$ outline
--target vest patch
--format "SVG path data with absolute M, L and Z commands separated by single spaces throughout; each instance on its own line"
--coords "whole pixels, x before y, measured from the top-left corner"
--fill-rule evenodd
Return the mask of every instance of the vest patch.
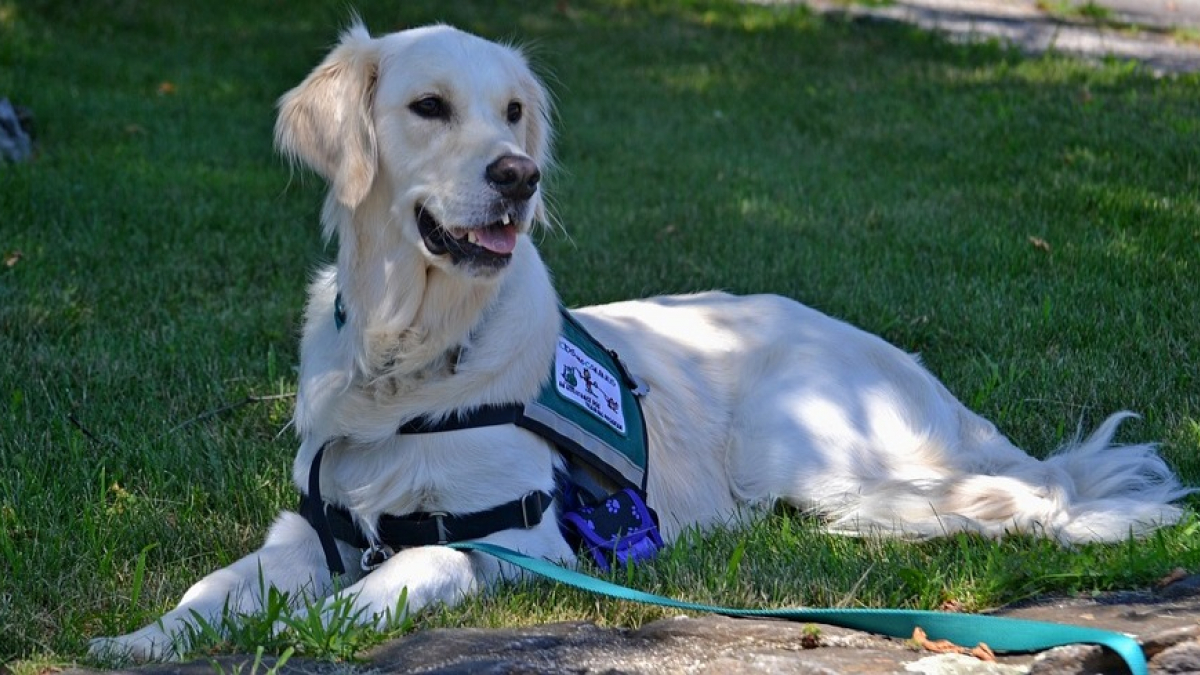
M 620 382 L 610 371 L 588 356 L 576 345 L 561 336 L 558 341 L 555 363 L 555 383 L 559 395 L 590 413 L 624 436 L 627 432 Z
M 536 432 L 555 443 L 562 451 L 597 470 L 619 484 L 644 491 L 648 456 L 645 420 L 635 385 L 639 385 L 616 354 L 601 344 L 564 308 L 560 308 L 562 327 L 550 376 L 536 399 L 524 405 L 523 412 L 516 424 Z

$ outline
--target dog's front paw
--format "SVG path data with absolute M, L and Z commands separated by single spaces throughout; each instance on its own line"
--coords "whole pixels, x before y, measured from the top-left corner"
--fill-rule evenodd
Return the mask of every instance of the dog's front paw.
M 181 653 L 179 640 L 163 631 L 157 624 L 151 624 L 135 632 L 123 636 L 95 638 L 89 642 L 88 651 L 89 656 L 97 660 L 108 663 L 120 663 L 132 661 L 156 661 L 179 660 Z

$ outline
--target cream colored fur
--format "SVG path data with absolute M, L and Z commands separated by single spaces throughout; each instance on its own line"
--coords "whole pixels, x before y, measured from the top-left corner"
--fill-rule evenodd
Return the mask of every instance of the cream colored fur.
M 368 530 L 380 514 L 438 511 L 462 514 L 486 509 L 534 490 L 552 490 L 559 453 L 541 439 L 512 425 L 402 437 L 395 430 L 408 419 L 533 398 L 548 374 L 559 324 L 552 281 L 528 235 L 544 212 L 541 192 L 515 206 L 520 231 L 510 262 L 502 269 L 484 269 L 431 253 L 418 230 L 414 211 L 420 204 L 446 226 L 475 227 L 494 217 L 497 194 L 484 178 L 485 167 L 500 155 L 518 155 L 549 166 L 550 113 L 547 95 L 518 51 L 445 27 L 430 27 L 374 38 L 355 25 L 319 67 L 281 100 L 276 141 L 283 152 L 320 173 L 331 185 L 322 218 L 326 233 L 339 241 L 338 259 L 312 281 L 303 334 L 295 423 L 301 442 L 294 466 L 295 484 L 305 490 L 313 454 L 329 439 L 320 485 L 325 498 L 349 508 Z M 1150 445 L 1109 446 L 1123 413 L 1112 417 L 1090 438 L 1039 462 L 1012 445 L 993 425 L 967 409 L 913 358 L 878 338 L 783 297 L 704 293 L 577 309 L 576 314 L 591 332 L 619 352 L 652 389 L 644 401 L 650 440 L 649 498 L 668 542 L 686 528 L 730 526 L 779 498 L 825 515 L 834 531 L 926 537 L 966 530 L 996 536 L 1019 530 L 1073 542 L 1119 540 L 1177 520 L 1182 511 L 1169 503 L 1186 493 Z M 295 597 L 349 596 L 375 622 L 407 591 L 408 612 L 478 591 L 509 570 L 485 556 L 433 546 L 404 550 L 368 576 L 357 571 L 359 552 L 341 545 L 349 583 L 335 589 L 313 529 L 295 513 L 283 513 L 261 549 L 197 582 L 161 620 L 127 636 L 94 640 L 95 653 L 126 653 L 138 658 L 168 658 L 178 653 L 180 632 L 194 614 L 211 619 L 225 608 L 252 612 L 261 605 L 259 578 Z M 485 540 L 569 564 L 575 558 L 550 517 L 531 530 L 505 530 Z M 431 93 L 449 104 L 452 114 L 443 120 L 421 118 L 408 106 Z M 334 297 L 340 290 L 350 319 L 340 331 L 334 325 Z M 515 123 L 504 112 L 514 101 L 526 111 Z

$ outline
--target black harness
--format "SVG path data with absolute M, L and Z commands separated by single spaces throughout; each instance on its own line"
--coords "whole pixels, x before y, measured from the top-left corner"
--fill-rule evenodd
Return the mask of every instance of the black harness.
M 408 547 L 444 544 L 481 538 L 499 531 L 516 528 L 529 529 L 541 523 L 545 512 L 553 502 L 553 496 L 543 491 L 530 492 L 517 499 L 487 510 L 464 515 L 452 515 L 441 512 L 418 512 L 402 516 L 381 515 L 376 526 L 377 538 L 368 537 L 359 527 L 348 509 L 324 501 L 320 492 L 320 466 L 327 443 L 318 450 L 310 469 L 307 493 L 301 495 L 299 512 L 317 532 L 329 570 L 335 574 L 345 574 L 345 569 L 335 541 L 339 540 L 364 551 L 360 565 L 365 572 L 373 570 L 393 555 L 396 550 Z
M 606 494 L 583 468 L 583 464 L 596 470 L 628 491 L 645 508 L 647 526 L 654 513 L 644 506 L 646 472 L 646 430 L 639 399 L 646 391 L 645 385 L 631 375 L 615 353 L 604 349 L 562 308 L 564 324 L 581 342 L 586 340 L 595 345 L 589 356 L 606 361 L 624 386 L 625 408 L 633 413 L 623 420 L 622 436 L 636 434 L 641 443 L 639 456 L 636 451 L 618 452 L 603 441 L 603 420 L 565 421 L 554 413 L 562 404 L 544 391 L 536 402 L 482 406 L 438 421 L 420 416 L 399 426 L 397 434 L 435 433 L 480 427 L 513 424 L 542 436 L 564 451 L 568 458 L 568 471 L 556 473 L 556 495 L 537 490 L 495 507 L 470 514 L 455 515 L 439 512 L 417 512 L 401 516 L 381 515 L 372 536 L 361 530 L 349 509 L 324 501 L 320 491 L 320 467 L 328 441 L 317 451 L 310 468 L 307 492 L 301 495 L 299 512 L 317 532 L 331 574 L 346 573 L 336 542 L 340 540 L 362 551 L 361 568 L 368 572 L 379 566 L 398 550 L 416 546 L 439 545 L 482 538 L 504 530 L 533 528 L 542 522 L 544 514 L 557 497 L 561 506 L 598 503 Z M 339 330 L 346 322 L 346 312 L 340 292 L 335 299 L 334 323 Z M 626 530 L 615 525 L 618 539 Z

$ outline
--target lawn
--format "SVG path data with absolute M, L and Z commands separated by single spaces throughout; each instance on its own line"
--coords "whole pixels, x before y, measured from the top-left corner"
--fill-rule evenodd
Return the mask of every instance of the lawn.
M 996 45 L 959 46 L 904 26 L 848 23 L 795 9 L 722 2 L 584 1 L 498 4 L 410 1 L 364 5 L 362 16 L 375 33 L 438 20 L 526 45 L 557 97 L 559 169 L 546 183 L 561 231 L 542 233 L 540 245 L 568 305 L 712 288 L 786 294 L 868 329 L 915 353 L 962 399 L 1034 454 L 1043 454 L 1112 411 L 1129 408 L 1143 415 L 1122 431 L 1122 441 L 1162 440 L 1162 451 L 1189 484 L 1200 478 L 1200 76 L 1156 79 L 1125 63 L 1088 65 L 1062 57 L 1024 58 Z M 334 254 L 319 236 L 320 179 L 288 167 L 271 150 L 274 101 L 319 61 L 349 17 L 342 3 L 0 0 L 0 93 L 33 110 L 41 151 L 34 162 L 0 169 L 0 425 L 0 662 L 28 669 L 83 660 L 88 637 L 127 631 L 156 618 L 199 576 L 256 548 L 277 511 L 294 507 L 290 418 L 304 288 L 313 268 Z M 750 606 L 817 605 L 984 609 L 1038 594 L 1149 587 L 1177 566 L 1200 572 L 1200 521 L 1193 518 L 1144 541 L 1069 550 L 1026 537 L 989 542 L 966 536 L 922 543 L 826 536 L 806 515 L 784 509 L 747 533 L 689 536 L 628 579 L 639 587 L 689 600 Z M 547 585 L 521 584 L 455 609 L 428 611 L 401 628 L 532 623 L 568 618 L 629 625 L 665 615 L 661 610 L 603 602 Z M 253 649 L 254 635 L 225 649 Z

